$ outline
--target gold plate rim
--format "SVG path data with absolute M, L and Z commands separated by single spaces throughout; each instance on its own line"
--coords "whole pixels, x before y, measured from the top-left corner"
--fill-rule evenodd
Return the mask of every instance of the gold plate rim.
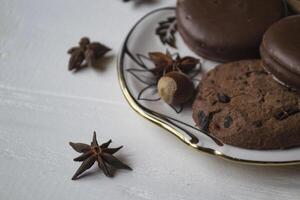
M 138 104 L 132 95 L 127 88 L 128 88 L 124 75 L 123 70 L 123 59 L 125 54 L 124 51 L 125 45 L 134 30 L 144 19 L 153 14 L 160 11 L 167 10 L 174 10 L 176 7 L 166 7 L 164 8 L 160 8 L 152 11 L 147 14 L 140 19 L 136 23 L 130 30 L 126 37 L 126 38 L 118 55 L 117 62 L 117 67 L 118 81 L 122 92 L 126 100 L 133 110 L 144 118 L 153 123 L 166 130 L 175 136 L 181 141 L 187 145 L 199 151 L 208 155 L 220 158 L 224 160 L 229 161 L 240 164 L 260 166 L 283 166 L 300 165 L 300 160 L 286 161 L 258 161 L 242 159 L 229 156 L 222 153 L 213 149 L 202 147 L 198 145 L 193 144 L 178 131 L 174 128 L 166 123 L 162 119 L 143 110 Z

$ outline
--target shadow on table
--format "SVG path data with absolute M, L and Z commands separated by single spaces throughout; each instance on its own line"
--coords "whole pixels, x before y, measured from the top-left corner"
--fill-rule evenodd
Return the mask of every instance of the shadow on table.
M 224 173 L 228 172 L 228 179 L 234 179 L 238 182 L 247 184 L 247 182 L 267 185 L 291 189 L 300 189 L 300 165 L 282 166 L 273 167 L 267 166 L 261 166 L 245 165 L 231 162 L 227 161 L 217 158 L 209 157 L 209 164 L 212 169 L 217 167 L 219 168 L 218 173 Z
M 134 2 L 134 6 L 138 7 L 139 6 L 144 5 L 148 4 L 147 5 L 159 3 L 161 0 L 130 0 Z

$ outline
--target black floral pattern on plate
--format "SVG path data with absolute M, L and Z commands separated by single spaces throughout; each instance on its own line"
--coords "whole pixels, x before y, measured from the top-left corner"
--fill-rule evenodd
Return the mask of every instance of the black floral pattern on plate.
M 121 65 L 124 71 L 124 74 L 127 73 L 139 82 L 140 82 L 141 89 L 138 90 L 137 96 L 133 96 L 130 91 L 128 91 L 134 100 L 137 105 L 145 112 L 164 120 L 164 122 L 179 130 L 184 133 L 190 137 L 189 141 L 193 144 L 199 144 L 199 138 L 193 133 L 193 130 L 204 134 L 211 138 L 217 145 L 223 146 L 222 142 L 212 136 L 207 132 L 199 129 L 192 124 L 190 124 L 164 113 L 158 112 L 150 108 L 148 108 L 139 102 L 145 101 L 155 103 L 162 101 L 158 94 L 157 87 L 158 79 L 152 71 L 153 68 L 155 67 L 149 57 L 140 53 L 132 53 L 128 47 L 128 41 L 135 27 L 131 31 L 127 37 L 123 46 L 121 60 L 128 57 L 133 63 L 131 65 L 133 66 L 122 66 L 124 64 L 122 60 Z M 175 51 L 176 43 L 175 35 L 177 34 L 176 28 L 176 21 L 175 17 L 167 17 L 167 19 L 158 23 L 158 28 L 155 29 L 154 34 L 158 35 L 161 42 L 164 48 L 168 51 L 168 47 L 172 47 L 172 50 Z M 191 79 L 194 83 L 196 87 L 200 81 L 200 80 L 196 78 L 202 71 L 202 67 L 201 62 L 199 65 L 187 74 Z M 182 113 L 185 105 L 180 105 L 178 106 L 171 106 L 177 115 Z M 179 55 L 178 50 L 170 55 L 175 58 Z M 155 48 L 152 52 L 156 50 Z M 163 104 L 165 103 L 161 102 Z

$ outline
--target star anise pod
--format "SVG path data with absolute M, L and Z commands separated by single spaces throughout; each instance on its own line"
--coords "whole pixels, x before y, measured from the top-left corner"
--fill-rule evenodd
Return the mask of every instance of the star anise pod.
M 199 63 L 199 59 L 193 58 L 195 57 L 188 56 L 181 58 L 178 54 L 175 59 L 169 52 L 164 53 L 160 52 L 151 52 L 148 54 L 150 59 L 154 64 L 155 68 L 151 70 L 155 75 L 159 77 L 163 76 L 163 74 L 173 71 L 178 70 L 182 71 L 184 73 L 188 73 L 194 69 Z
M 75 143 L 69 142 L 70 146 L 76 151 L 83 154 L 73 160 L 76 161 L 82 162 L 81 166 L 77 170 L 71 180 L 75 180 L 79 178 L 77 177 L 87 170 L 91 168 L 93 164 L 97 161 L 99 169 L 103 170 L 103 171 L 106 176 L 111 177 L 113 176 L 112 169 L 112 168 L 119 169 L 123 169 L 132 170 L 130 167 L 122 162 L 114 156 L 112 155 L 114 154 L 122 148 L 124 146 L 121 146 L 117 148 L 109 148 L 109 144 L 110 145 L 112 141 L 110 140 L 107 142 L 100 145 L 98 143 L 96 137 L 96 132 L 94 132 L 93 137 L 93 139 L 90 145 L 81 143 Z
M 79 42 L 79 46 L 73 47 L 69 50 L 68 51 L 68 52 L 71 56 L 69 62 L 69 67 L 68 67 L 70 71 L 73 70 L 77 71 L 85 67 L 90 66 L 95 66 L 96 60 L 97 60 L 103 57 L 106 53 L 110 51 L 111 49 L 102 44 L 98 42 L 90 42 L 89 38 L 85 37 L 83 37 Z
M 69 63 L 68 68 L 71 72 L 73 70 L 77 71 L 87 66 L 87 62 L 86 64 L 85 59 L 84 50 L 82 48 L 78 47 L 72 47 L 68 52 L 71 56 L 69 60 Z

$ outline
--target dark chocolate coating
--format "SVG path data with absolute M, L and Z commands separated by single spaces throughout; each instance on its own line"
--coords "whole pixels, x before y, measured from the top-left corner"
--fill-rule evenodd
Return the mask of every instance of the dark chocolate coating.
M 279 20 L 284 16 L 285 12 L 282 0 L 178 0 L 177 5 L 177 14 L 178 30 L 186 43 L 196 54 L 212 60 L 224 62 L 242 59 L 256 58 L 259 57 L 259 47 L 264 33 L 270 25 Z
M 274 75 L 274 76 L 279 82 L 296 89 L 300 89 L 300 16 L 292 16 L 281 20 L 270 27 L 264 36 L 263 41 L 260 48 L 262 58 L 265 64 L 265 68 Z

